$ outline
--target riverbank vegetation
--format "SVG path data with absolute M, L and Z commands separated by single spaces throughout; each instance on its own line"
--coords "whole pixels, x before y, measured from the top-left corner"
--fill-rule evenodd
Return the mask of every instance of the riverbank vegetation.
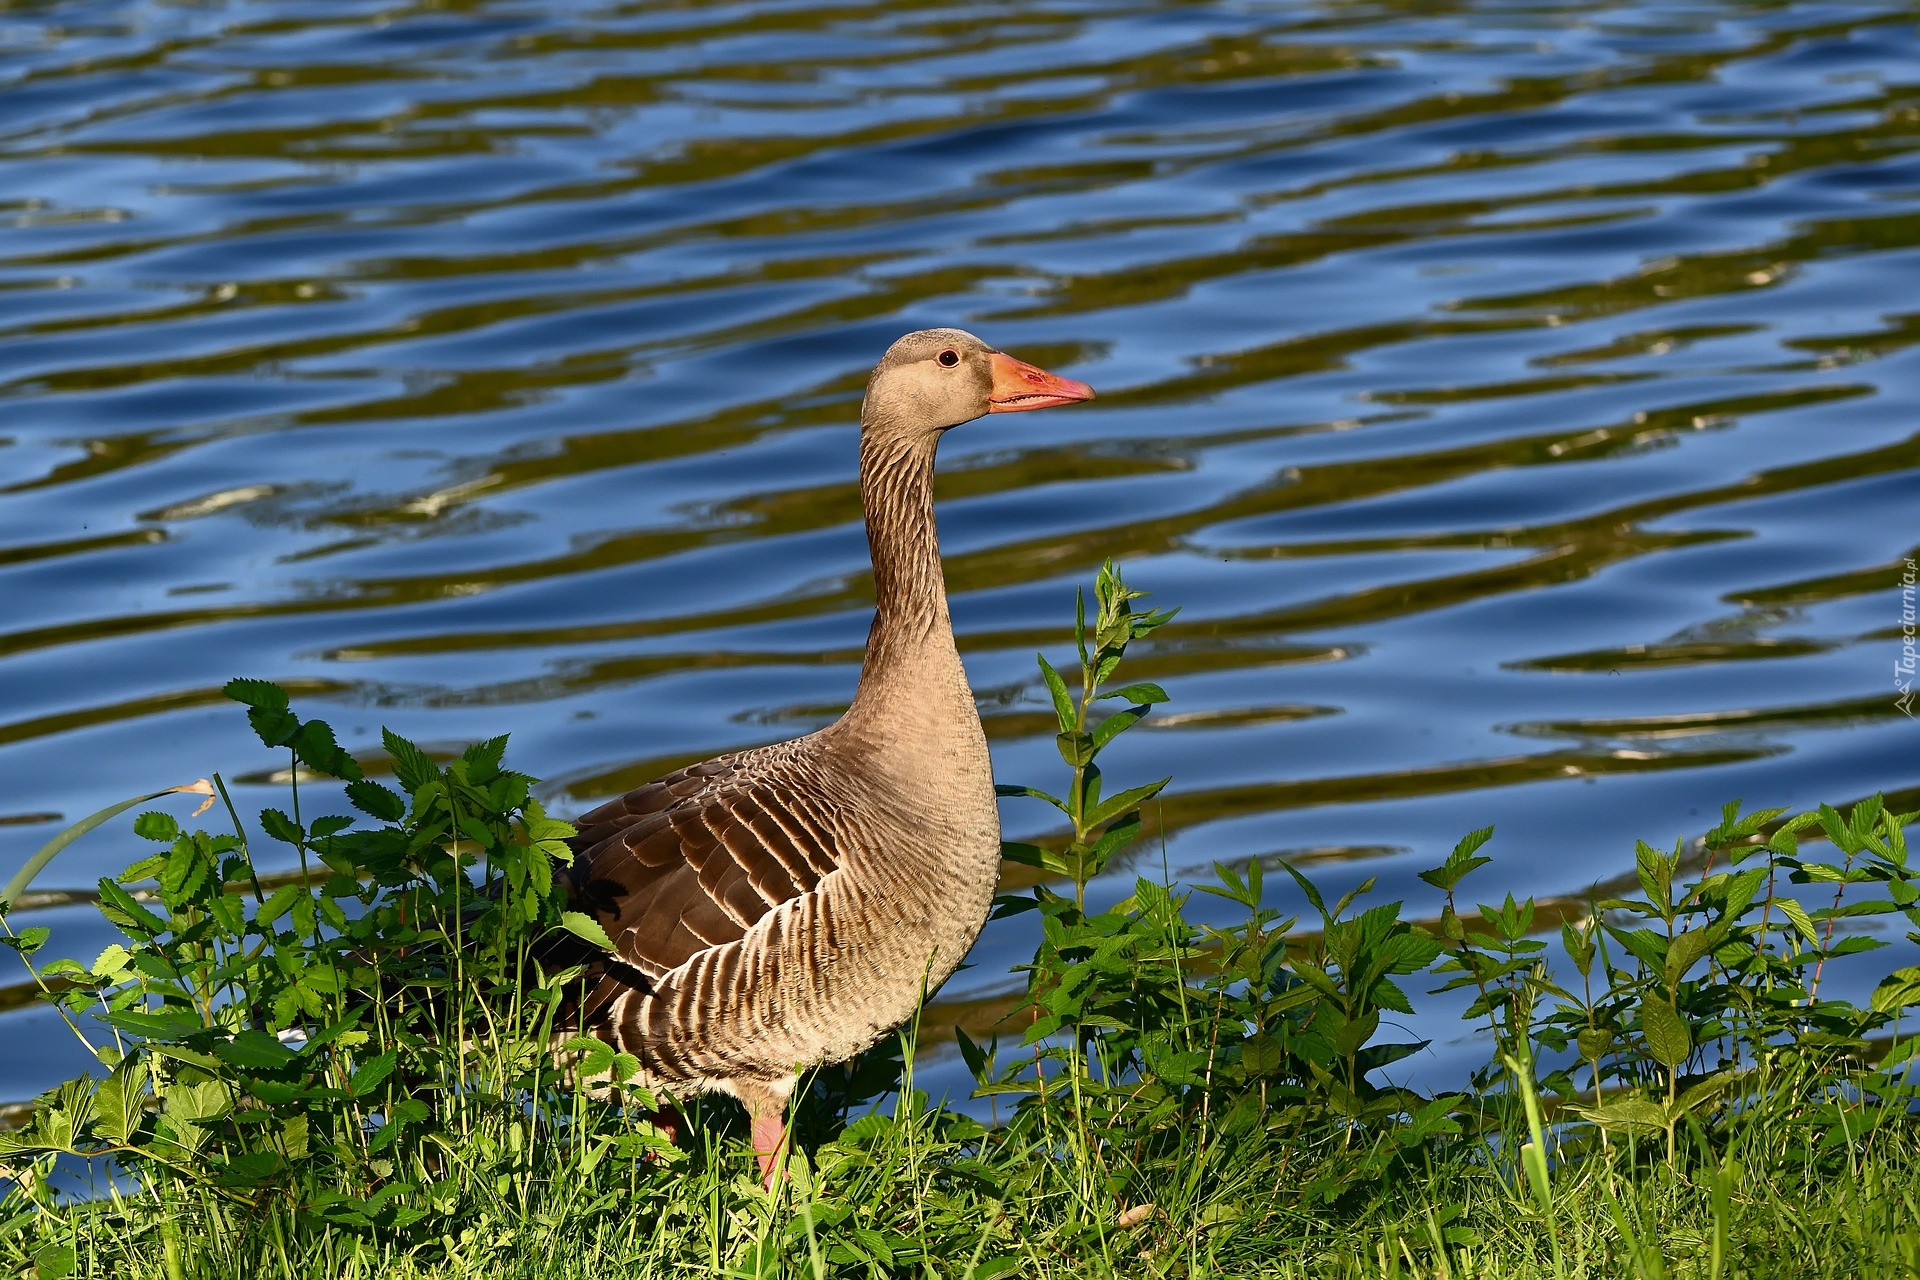
M 497 738 L 442 760 L 389 733 L 382 781 L 265 681 L 228 686 L 290 779 L 288 804 L 245 820 L 220 788 L 223 831 L 189 830 L 157 810 L 134 821 L 153 851 L 99 887 L 99 908 L 125 937 L 90 964 L 36 961 L 48 930 L 0 918 L 0 931 L 101 1065 L 42 1098 L 30 1124 L 0 1136 L 0 1273 L 37 1277 L 782 1276 L 1884 1276 L 1920 1274 L 1920 1155 L 1911 1074 L 1920 968 L 1894 967 L 1861 1003 L 1835 994 L 1835 970 L 1920 923 L 1903 816 L 1874 800 L 1798 814 L 1727 806 L 1714 829 L 1669 851 L 1637 845 L 1637 889 L 1550 923 L 1530 900 L 1477 904 L 1490 829 L 1473 832 L 1423 877 L 1445 905 L 1417 920 L 1364 885 L 1330 902 L 1305 872 L 1283 863 L 1216 864 L 1215 882 L 1184 887 L 1160 874 L 1141 816 L 1163 783 L 1109 787 L 1099 757 L 1167 696 L 1120 675 L 1127 646 L 1163 625 L 1109 567 L 1074 625 L 1078 674 L 1041 664 L 1059 728 L 1064 786 L 1002 790 L 1060 810 L 1058 838 L 1006 850 L 1039 884 L 1001 897 L 996 912 L 1031 914 L 1042 935 L 1011 1015 L 955 1037 L 991 1122 L 929 1098 L 915 1080 L 916 1028 L 852 1065 L 819 1072 L 792 1121 L 797 1139 L 780 1189 L 761 1192 L 742 1116 L 728 1102 L 694 1102 L 678 1146 L 654 1126 L 645 1089 L 597 1099 L 570 1090 L 550 1051 L 566 973 L 542 969 L 540 939 L 557 928 L 591 932 L 555 887 L 570 828 L 546 815 Z M 1415 1043 L 1394 1025 L 1432 998 L 1458 1004 L 1481 1065 L 1451 1093 L 1408 1087 Z M 594 1041 L 572 1043 L 578 1067 L 627 1080 L 636 1064 Z M 1096 875 L 1135 870 L 1131 893 L 1107 906 L 1088 899 Z

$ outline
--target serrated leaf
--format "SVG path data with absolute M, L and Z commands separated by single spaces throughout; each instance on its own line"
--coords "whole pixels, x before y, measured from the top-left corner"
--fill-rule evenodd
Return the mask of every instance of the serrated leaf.
M 397 1053 L 393 1050 L 388 1050 L 364 1062 L 354 1070 L 349 1080 L 348 1090 L 355 1097 L 364 1097 L 381 1084 L 392 1072 L 397 1064 Z
M 1871 1008 L 1877 1012 L 1891 1014 L 1911 1005 L 1920 1004 L 1920 967 L 1911 967 L 1898 968 L 1878 985 L 1871 996 Z
M 616 950 L 603 927 L 595 918 L 579 911 L 567 911 L 562 914 L 560 924 L 563 929 L 607 952 L 612 953 Z
M 128 969 L 132 954 L 124 947 L 117 944 L 111 944 L 101 951 L 91 967 L 91 972 L 98 977 L 115 980 Z
M 103 877 L 97 884 L 100 911 L 118 926 L 141 930 L 152 936 L 164 933 L 170 927 L 168 923 L 135 899 L 123 887 Z
M 595 1037 L 575 1036 L 568 1039 L 562 1047 L 564 1051 L 576 1055 L 575 1068 L 582 1078 L 591 1078 L 607 1073 L 614 1061 L 615 1051 L 613 1046 Z
M 259 906 L 255 920 L 262 926 L 270 926 L 293 907 L 296 900 L 308 894 L 309 888 L 304 884 L 286 884 L 277 889 Z
M 132 827 L 136 835 L 149 840 L 170 844 L 179 837 L 180 831 L 177 821 L 170 815 L 159 811 L 148 811 L 138 814 Z
M 1785 915 L 1808 944 L 1816 949 L 1821 945 L 1817 929 L 1801 904 L 1789 897 L 1781 897 L 1774 900 Z
M 1650 1053 L 1663 1067 L 1677 1068 L 1692 1055 L 1692 1039 L 1690 1029 L 1686 1021 L 1673 1005 L 1663 998 L 1650 993 L 1642 1000 L 1639 1011 L 1642 1030 Z
M 439 779 L 439 771 L 430 758 L 412 742 L 383 727 L 382 734 L 383 744 L 393 762 L 395 778 L 409 795 L 417 792 L 429 782 Z
M 500 773 L 500 768 L 508 742 L 508 735 L 501 735 L 469 746 L 462 754 L 462 759 L 468 765 L 468 780 L 476 785 L 484 785 L 493 781 Z
M 226 697 L 250 707 L 284 711 L 289 707 L 289 697 L 284 688 L 271 681 L 243 678 L 233 678 L 223 686 L 223 692 Z
M 1648 1133 L 1664 1131 L 1669 1119 L 1666 1108 L 1645 1098 L 1624 1098 L 1599 1106 L 1575 1106 L 1571 1109 L 1605 1130 L 1635 1133 Z
M 249 723 L 263 744 L 269 747 L 284 747 L 290 744 L 299 731 L 300 725 L 298 718 L 285 708 L 253 707 L 247 713 Z
M 387 787 L 371 780 L 362 779 L 348 784 L 345 789 L 348 800 L 355 808 L 383 822 L 396 823 L 405 817 L 407 807 L 405 799 Z
M 51 937 L 51 929 L 45 926 L 35 926 L 21 930 L 17 936 L 0 937 L 0 945 L 7 945 L 24 956 L 31 955 L 39 950 Z
M 362 779 L 362 771 L 357 762 L 338 745 L 331 725 L 320 719 L 311 719 L 301 725 L 291 744 L 298 759 L 316 771 L 350 782 Z
M 265 809 L 260 812 L 259 818 L 263 831 L 270 837 L 288 844 L 299 845 L 305 842 L 305 831 L 282 811 L 275 809 Z

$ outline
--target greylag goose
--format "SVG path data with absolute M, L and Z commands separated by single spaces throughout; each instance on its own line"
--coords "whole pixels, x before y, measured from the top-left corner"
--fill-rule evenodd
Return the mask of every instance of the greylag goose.
M 569 890 L 573 905 L 598 920 L 615 950 L 589 967 L 572 1022 L 639 1060 L 641 1083 L 678 1097 L 713 1090 L 737 1097 L 748 1110 L 761 1173 L 771 1189 L 785 1138 L 785 1109 L 802 1071 L 852 1058 L 910 1017 L 921 999 L 954 971 L 984 925 L 1000 864 L 999 822 L 986 740 L 952 634 L 935 526 L 931 486 L 936 449 L 945 430 L 990 413 L 1032 410 L 1093 399 L 1092 388 L 1013 359 L 960 329 L 930 329 L 895 341 L 871 374 L 861 413 L 859 475 L 877 605 L 855 697 L 838 721 L 802 738 L 729 754 L 676 771 L 579 818 Z

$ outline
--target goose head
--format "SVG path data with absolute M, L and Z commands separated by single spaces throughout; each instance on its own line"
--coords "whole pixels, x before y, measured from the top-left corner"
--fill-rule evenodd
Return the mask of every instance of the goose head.
M 939 328 L 909 333 L 892 344 L 872 373 L 861 415 L 864 435 L 933 442 L 946 430 L 990 413 L 1015 412 L 1092 400 L 1095 394 L 1088 384 L 1054 375 L 996 350 L 972 334 L 957 329 Z

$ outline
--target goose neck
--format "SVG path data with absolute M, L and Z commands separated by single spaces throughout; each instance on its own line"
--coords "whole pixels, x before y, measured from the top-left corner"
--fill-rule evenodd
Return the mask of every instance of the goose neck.
M 917 664 L 913 659 L 931 651 L 952 653 L 954 648 L 933 509 L 933 440 L 862 440 L 861 481 L 863 507 L 875 582 L 876 611 L 861 678 L 860 699 L 876 695 Z

